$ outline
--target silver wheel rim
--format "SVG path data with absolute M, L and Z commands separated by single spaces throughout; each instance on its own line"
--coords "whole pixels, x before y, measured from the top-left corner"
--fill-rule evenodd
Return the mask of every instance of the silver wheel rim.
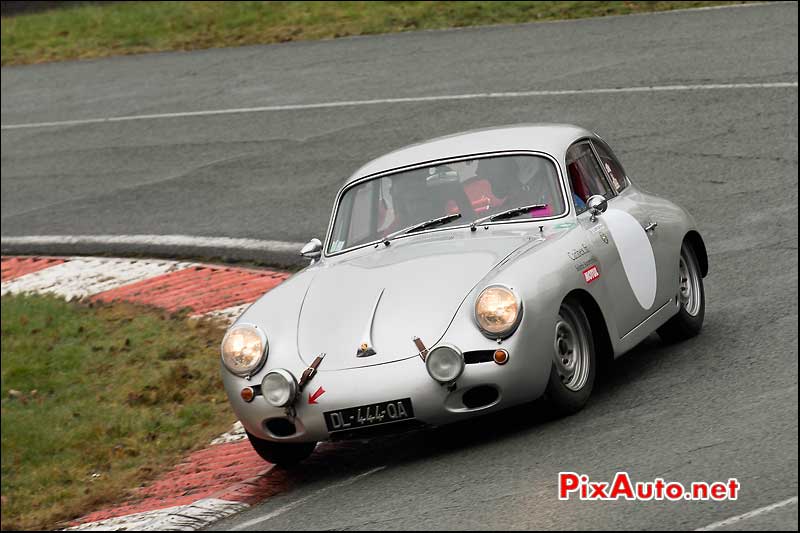
M 680 304 L 689 315 L 695 316 L 699 313 L 700 307 L 700 276 L 694 263 L 688 259 L 682 250 L 679 261 L 679 282 L 678 299 Z
M 555 366 L 563 385 L 568 389 L 576 392 L 582 389 L 588 380 L 590 360 L 589 344 L 585 328 L 574 312 L 566 307 L 562 307 L 555 327 L 554 354 Z

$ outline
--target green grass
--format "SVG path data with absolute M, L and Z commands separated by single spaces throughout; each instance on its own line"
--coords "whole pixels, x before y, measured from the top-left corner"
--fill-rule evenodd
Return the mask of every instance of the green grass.
M 103 5 L 85 5 L 2 19 L 2 65 L 10 65 L 170 50 L 186 50 L 259 44 L 416 30 L 626 14 L 735 3 L 723 1 L 500 1 L 493 2 L 448 1 L 330 2 L 122 2 Z
M 160 311 L 127 305 L 91 306 L 40 296 L 2 296 L 2 529 L 48 528 L 123 498 L 134 488 L 176 463 L 187 451 L 207 445 L 212 438 L 228 429 L 235 418 L 229 409 L 221 383 L 218 361 L 218 348 L 223 332 L 219 325 L 163 315 Z

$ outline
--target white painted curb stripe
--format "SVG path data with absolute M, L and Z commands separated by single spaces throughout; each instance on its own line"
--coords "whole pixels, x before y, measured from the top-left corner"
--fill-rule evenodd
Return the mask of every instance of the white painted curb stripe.
M 709 531 L 732 525 L 738 522 L 752 518 L 772 511 L 791 504 L 797 504 L 798 500 L 797 496 L 763 507 L 756 509 L 752 511 L 717 522 L 715 522 L 704 527 L 698 529 L 695 531 Z
M 211 445 L 225 444 L 242 440 L 247 438 L 245 430 L 240 421 L 236 421 L 229 431 L 212 440 L 210 444 Z
M 179 247 L 183 246 L 205 248 L 240 250 L 242 249 L 259 251 L 280 252 L 290 252 L 299 255 L 299 251 L 305 243 L 269 240 L 181 235 L 155 235 L 140 234 L 136 235 L 46 235 L 24 236 L 6 236 L 0 237 L 0 245 L 18 245 L 26 246 L 67 244 L 72 245 L 98 244 L 103 245 L 152 245 L 168 247 Z
M 195 530 L 235 513 L 240 512 L 250 506 L 244 503 L 210 498 L 206 498 L 187 505 L 179 506 L 133 514 L 85 524 L 68 528 L 66 530 L 93 531 L 122 531 L 126 530 L 151 531 L 170 531 Z
M 1 125 L 0 129 L 8 130 L 81 125 L 159 119 L 165 119 L 253 113 L 352 107 L 374 105 L 381 105 L 485 99 L 558 96 L 665 92 L 670 91 L 694 91 L 798 88 L 798 81 L 787 82 L 704 84 L 623 87 L 617 88 L 599 88 L 552 90 L 537 90 L 502 92 L 492 92 L 428 96 L 372 99 L 324 102 L 318 103 L 281 105 L 166 113 L 90 118 L 60 121 Z
M 231 324 L 253 303 L 251 302 L 234 306 L 218 310 L 211 311 L 204 314 L 196 315 L 192 318 L 198 318 L 205 317 L 224 320 Z
M 51 293 L 69 300 L 82 298 L 167 273 L 177 271 L 188 267 L 193 264 L 164 260 L 140 260 L 74 257 L 65 262 L 3 282 L 1 291 L 1 295 L 25 293 Z

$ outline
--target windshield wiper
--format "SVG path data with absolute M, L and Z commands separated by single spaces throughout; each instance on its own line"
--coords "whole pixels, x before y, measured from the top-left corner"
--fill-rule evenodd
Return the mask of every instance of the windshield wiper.
M 500 220 L 510 219 L 535 209 L 544 209 L 549 204 L 531 204 L 529 205 L 521 206 L 503 211 L 484 217 L 474 220 L 470 226 L 471 231 L 475 231 L 477 226 L 486 222 L 490 222 Z
M 454 213 L 445 216 L 418 223 L 394 232 L 384 237 L 383 242 L 387 247 L 389 245 L 391 240 L 402 235 L 419 231 L 432 227 L 448 223 L 462 217 L 461 213 Z

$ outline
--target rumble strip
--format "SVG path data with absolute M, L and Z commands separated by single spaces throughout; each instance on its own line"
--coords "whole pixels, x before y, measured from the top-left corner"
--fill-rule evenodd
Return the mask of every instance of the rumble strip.
M 263 269 L 238 268 L 214 265 L 160 260 L 75 257 L 71 258 L 2 257 L 2 295 L 20 293 L 50 293 L 68 299 L 84 299 L 109 302 L 121 300 L 159 307 L 173 312 L 187 309 L 196 316 L 219 316 L 232 321 L 253 301 L 288 278 L 289 273 Z
M 221 317 L 231 322 L 253 301 L 288 278 L 289 273 L 263 269 L 251 269 L 161 260 L 75 257 L 65 258 L 3 256 L 2 261 L 2 294 L 31 293 L 50 293 L 69 299 L 110 302 L 120 300 L 155 306 L 171 311 L 189 310 L 194 316 Z M 286 473 L 265 462 L 252 449 L 238 421 L 231 430 L 213 441 L 209 447 L 193 453 L 150 485 L 139 489 L 131 499 L 112 508 L 95 512 L 74 521 L 69 529 L 90 530 L 195 530 L 283 491 L 291 481 Z

